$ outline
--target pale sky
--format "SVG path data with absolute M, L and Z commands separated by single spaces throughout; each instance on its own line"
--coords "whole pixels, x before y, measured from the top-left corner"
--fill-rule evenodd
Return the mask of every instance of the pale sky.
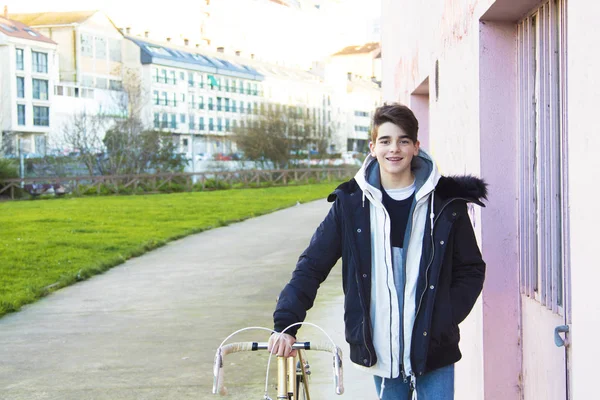
M 44 0 L 0 0 L 0 6 L 8 5 L 9 13 L 14 12 L 75 11 L 100 9 L 106 12 L 117 25 L 128 24 L 132 20 L 144 20 L 153 25 L 154 21 L 167 22 L 173 30 L 177 30 L 177 25 L 186 20 L 192 21 L 193 15 L 190 11 L 196 8 L 204 0 L 170 0 L 166 3 L 154 3 L 156 6 L 150 6 L 147 0 L 57 0 L 50 1 Z M 339 23 L 346 25 L 349 32 L 356 31 L 357 25 L 361 25 L 377 17 L 380 13 L 381 0 L 337 0 L 341 9 Z M 220 0 L 213 0 L 214 4 Z M 178 36 L 175 31 L 174 36 Z
M 372 33 L 373 21 L 380 15 L 380 0 L 321 0 L 322 6 L 320 11 L 301 12 L 302 18 L 292 17 L 292 20 L 268 20 L 269 16 L 256 14 L 256 10 L 265 10 L 252 5 L 257 0 L 242 0 L 245 7 L 238 7 L 238 15 L 228 14 L 236 12 L 227 6 L 227 1 L 219 0 L 212 0 L 211 6 L 213 13 L 212 20 L 217 22 L 213 24 L 208 36 L 212 39 L 218 37 L 226 39 L 212 45 L 224 46 L 229 50 L 240 49 L 240 40 L 245 44 L 242 50 L 267 59 L 274 56 L 298 65 L 306 63 L 305 67 L 309 66 L 311 62 L 333 53 L 348 45 L 356 45 L 380 39 Z M 118 27 L 131 27 L 133 36 L 149 29 L 152 38 L 163 40 L 167 37 L 178 38 L 189 38 L 192 42 L 200 40 L 199 21 L 204 0 L 170 0 L 166 3 L 157 3 L 153 6 L 146 0 L 54 0 L 50 2 L 46 0 L 0 0 L 0 5 L 7 5 L 10 13 L 27 12 L 101 10 L 105 12 Z M 292 9 L 285 9 L 284 15 L 296 15 Z M 253 26 L 252 33 L 242 26 Z M 271 4 L 270 10 L 281 6 Z M 319 17 L 313 20 L 313 15 Z

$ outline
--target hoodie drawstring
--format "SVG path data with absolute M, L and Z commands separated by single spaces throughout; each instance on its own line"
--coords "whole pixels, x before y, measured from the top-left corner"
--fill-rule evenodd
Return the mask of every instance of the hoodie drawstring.
M 382 377 L 381 388 L 380 386 L 379 400 L 381 400 L 383 396 L 383 392 L 385 387 L 385 377 Z
M 416 385 L 417 387 L 416 377 L 415 375 L 411 375 L 411 379 L 410 386 L 412 394 L 411 400 L 418 400 L 417 395 L 417 390 Z
M 433 237 L 434 217 L 435 217 L 434 210 L 434 198 L 435 188 L 431 193 L 431 197 L 430 218 L 430 227 L 431 227 L 430 231 L 430 235 Z
M 364 209 L 365 205 L 365 193 L 363 189 L 362 191 L 362 206 Z

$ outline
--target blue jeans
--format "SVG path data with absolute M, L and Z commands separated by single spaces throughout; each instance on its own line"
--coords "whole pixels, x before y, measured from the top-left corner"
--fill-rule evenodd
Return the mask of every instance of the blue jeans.
M 417 394 L 418 400 L 454 400 L 454 364 L 431 371 L 424 375 L 417 377 L 416 382 Z M 411 400 L 410 393 L 410 378 L 408 383 L 404 383 L 402 376 L 394 379 L 385 379 L 384 386 L 384 390 L 382 400 Z M 378 396 L 380 393 L 382 378 L 378 376 L 374 376 Z

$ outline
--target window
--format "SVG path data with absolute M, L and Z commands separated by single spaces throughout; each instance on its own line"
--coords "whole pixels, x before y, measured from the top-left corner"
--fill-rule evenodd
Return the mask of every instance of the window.
M 49 126 L 49 107 L 34 106 L 33 109 L 33 115 L 34 119 L 33 122 L 34 126 Z
M 230 100 L 229 98 L 225 98 L 225 111 L 228 112 L 230 111 Z
M 210 89 L 215 89 L 218 87 L 218 83 L 216 79 L 215 79 L 213 75 L 208 75 L 208 84 Z
M 188 85 L 189 87 L 193 87 L 194 85 L 194 72 L 188 72 Z
M 32 85 L 33 97 L 34 99 L 43 100 L 48 100 L 48 80 L 32 79 Z
M 25 96 L 25 81 L 24 77 L 17 77 L 17 98 L 24 98 Z
M 232 79 L 232 92 L 235 93 L 237 92 L 237 83 L 235 82 L 238 82 L 234 79 L 233 81 Z
M 170 117 L 170 128 L 175 129 L 177 129 L 177 115 L 175 114 L 171 114 Z
M 180 123 L 185 124 L 186 120 L 186 115 L 184 114 L 180 114 Z
M 204 76 L 203 74 L 199 74 L 199 87 L 202 88 L 204 87 Z
M 63 96 L 64 92 L 64 87 L 60 85 L 56 85 L 58 86 L 55 86 L 55 95 L 59 96 Z
M 18 118 L 18 125 L 24 126 L 25 124 L 26 126 L 26 116 L 25 112 L 26 110 L 26 106 L 21 104 L 19 104 L 18 106 L 17 104 Z
M 24 50 L 19 48 L 17 48 L 16 51 L 16 69 L 19 70 L 24 70 Z
M 185 138 L 182 141 L 182 145 L 183 147 L 187 147 L 188 145 L 188 140 L 189 139 Z
M 169 83 L 175 85 L 177 82 L 176 76 L 176 72 L 174 70 L 170 70 L 169 73 L 170 78 Z
M 196 95 L 192 94 L 190 96 L 190 105 L 192 109 L 196 107 L 195 96 Z
M 221 97 L 217 97 L 217 111 L 221 111 L 222 109 L 222 99 Z
M 204 117 L 200 117 L 199 120 L 199 128 L 200 130 L 204 130 L 205 128 L 204 121 Z
M 109 89 L 118 91 L 122 89 L 122 82 L 118 80 L 111 80 L 113 79 L 109 80 Z
M 95 87 L 101 89 L 106 89 L 108 83 L 106 78 L 102 78 L 98 77 L 96 79 L 96 83 Z
M 185 73 L 181 71 L 180 71 L 179 75 L 179 79 L 180 81 L 184 81 L 185 79 Z
M 214 130 L 214 118 L 209 118 L 209 130 L 212 131 Z
M 190 114 L 189 117 L 189 129 L 196 129 L 195 124 L 195 116 Z
M 519 116 L 518 124 L 519 150 L 519 230 L 521 289 L 524 294 L 537 300 L 554 312 L 562 313 L 564 302 L 563 276 L 568 266 L 568 257 L 563 250 L 568 247 L 568 221 L 565 216 L 567 207 L 566 166 L 566 122 L 563 117 L 566 113 L 566 5 L 564 0 L 551 0 L 518 24 L 517 52 Z
M 240 107 L 239 112 L 242 113 L 244 112 L 245 106 L 244 102 L 242 101 L 240 101 Z
M 223 119 L 219 117 L 218 119 L 217 117 L 217 129 L 218 131 L 222 131 L 223 127 L 222 120 Z
M 109 60 L 115 62 L 121 62 L 122 58 L 121 57 L 121 43 L 119 40 L 113 39 L 109 39 Z
M 107 46 L 106 39 L 102 37 L 96 37 L 94 38 L 95 46 L 95 57 L 99 59 L 105 59 L 107 56 Z
M 94 78 L 91 76 L 87 75 L 83 75 L 82 78 L 82 85 L 86 87 L 92 87 L 94 84 Z
M 46 154 L 46 136 L 44 135 L 35 135 L 34 139 L 35 145 L 35 149 L 36 153 L 41 154 Z
M 47 73 L 48 71 L 47 57 L 47 53 L 44 53 L 32 51 L 33 72 L 40 73 Z
M 177 93 L 173 93 L 172 100 L 172 106 L 175 107 L 177 106 Z
M 81 34 L 80 36 L 81 48 L 81 52 L 82 56 L 93 57 L 93 36 L 88 34 Z
M 199 96 L 199 104 L 198 108 L 200 109 L 204 109 L 204 98 L 203 96 Z
M 167 113 L 163 113 L 161 117 L 161 128 L 167 128 L 168 126 L 168 115 Z
M 163 91 L 162 94 L 162 102 L 160 102 L 164 105 L 168 105 L 168 96 L 167 92 Z
M 160 114 L 156 112 L 155 114 L 154 112 L 154 128 L 160 128 Z
M 225 120 L 225 131 L 230 131 L 230 119 L 228 118 L 226 119 Z
M 158 82 L 160 81 L 159 72 L 157 68 L 153 68 L 153 81 Z
M 234 112 L 237 112 L 237 105 L 236 100 L 232 100 L 232 110 L 230 111 Z
M 214 106 L 213 103 L 213 99 L 214 98 L 210 97 L 208 99 L 208 108 L 209 110 L 213 110 Z
M 159 91 L 155 90 L 153 92 L 153 101 L 154 105 L 160 105 Z

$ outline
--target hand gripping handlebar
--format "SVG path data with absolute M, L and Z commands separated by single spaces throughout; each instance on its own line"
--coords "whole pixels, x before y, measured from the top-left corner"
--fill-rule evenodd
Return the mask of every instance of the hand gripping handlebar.
M 245 351 L 250 351 L 267 350 L 269 344 L 265 342 L 238 342 L 221 346 L 217 349 L 214 362 L 213 371 L 214 376 L 212 393 L 225 395 L 224 383 L 223 360 L 226 355 L 233 353 Z M 296 350 L 302 350 L 325 351 L 333 354 L 333 375 L 336 394 L 340 395 L 344 393 L 343 380 L 342 351 L 339 347 L 329 342 L 321 343 L 301 342 L 297 342 L 293 344 L 292 348 Z

